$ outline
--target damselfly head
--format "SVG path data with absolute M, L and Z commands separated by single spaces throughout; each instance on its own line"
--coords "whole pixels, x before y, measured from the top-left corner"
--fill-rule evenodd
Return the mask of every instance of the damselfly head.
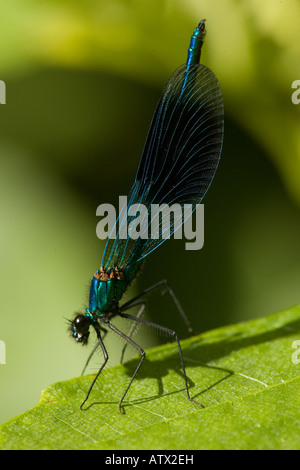
M 70 320 L 71 326 L 71 333 L 72 337 L 77 341 L 75 342 L 81 343 L 86 346 L 88 339 L 90 332 L 89 333 L 90 322 L 89 318 L 82 314 L 78 314 L 72 322 Z

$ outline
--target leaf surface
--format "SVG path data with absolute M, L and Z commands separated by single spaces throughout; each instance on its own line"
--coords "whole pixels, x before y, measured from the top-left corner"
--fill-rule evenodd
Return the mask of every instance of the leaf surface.
M 79 409 L 92 379 L 91 375 L 57 383 L 43 391 L 40 403 L 32 409 L 2 425 L 0 429 L 0 449 L 202 449 L 299 449 L 300 417 L 300 366 L 298 362 L 296 341 L 300 339 L 300 305 L 273 315 L 243 323 L 220 328 L 181 342 L 189 380 L 191 396 L 202 403 L 206 408 L 201 408 L 187 400 L 177 351 L 174 343 L 159 347 L 148 351 L 146 360 L 131 388 L 124 403 L 124 414 L 118 413 L 118 402 L 128 383 L 137 363 L 136 357 L 125 364 L 108 369 L 97 382 L 84 409 Z

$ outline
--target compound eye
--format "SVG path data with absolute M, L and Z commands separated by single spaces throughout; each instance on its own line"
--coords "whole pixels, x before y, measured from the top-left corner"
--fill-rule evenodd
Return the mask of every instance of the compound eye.
M 73 322 L 75 329 L 78 333 L 85 334 L 88 332 L 90 324 L 89 320 L 83 315 L 77 315 Z
M 71 332 L 73 337 L 76 341 L 81 343 L 83 344 L 87 344 L 89 335 L 89 330 L 90 322 L 88 318 L 81 314 L 76 316 L 72 323 L 71 328 Z

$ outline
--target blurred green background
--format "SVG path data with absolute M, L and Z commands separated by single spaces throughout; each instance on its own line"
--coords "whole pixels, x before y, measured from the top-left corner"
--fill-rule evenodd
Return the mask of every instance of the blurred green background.
M 168 279 L 197 332 L 271 313 L 300 302 L 300 107 L 291 102 L 291 83 L 300 77 L 299 0 L 255 0 L 132 0 L 14 1 L 0 0 L 0 79 L 6 83 L 7 104 L 0 107 L 1 211 L 0 240 L 0 339 L 6 343 L 6 365 L 0 365 L 0 423 L 38 403 L 42 389 L 54 382 L 79 375 L 93 343 L 85 350 L 68 338 L 66 320 L 86 307 L 90 279 L 100 264 L 104 244 L 96 238 L 96 207 L 103 202 L 116 204 L 119 195 L 126 194 L 133 181 L 152 115 L 164 84 L 174 69 L 185 61 L 190 37 L 200 19 L 206 18 L 207 35 L 201 61 L 215 72 L 222 86 L 225 108 L 225 141 L 221 162 L 214 181 L 205 199 L 205 246 L 200 252 L 184 251 L 184 241 L 171 240 L 149 257 L 142 273 L 127 295 L 133 295 L 161 279 Z M 178 331 L 183 339 L 187 333 L 170 299 L 166 295 L 153 298 L 147 316 Z M 122 345 L 118 338 L 107 337 L 111 365 L 118 362 Z M 138 334 L 140 343 L 146 347 L 160 342 L 162 338 L 143 328 Z M 95 371 L 102 360 L 99 353 L 88 371 Z

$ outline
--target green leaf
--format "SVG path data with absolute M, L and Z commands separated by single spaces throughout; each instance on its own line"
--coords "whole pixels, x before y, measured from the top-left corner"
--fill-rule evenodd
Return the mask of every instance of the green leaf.
M 259 319 L 214 330 L 182 342 L 184 357 L 190 384 L 191 396 L 201 402 L 206 408 L 201 408 L 187 400 L 177 352 L 174 343 L 148 351 L 147 358 L 124 403 L 124 414 L 118 413 L 118 402 L 137 363 L 137 357 L 123 365 L 108 369 L 98 380 L 83 411 L 79 409 L 93 377 L 87 376 L 52 385 L 43 392 L 40 403 L 32 409 L 2 425 L 0 429 L 0 449 L 299 449 L 300 415 L 300 366 L 297 355 L 300 347 L 296 341 L 300 340 L 300 305 L 291 309 Z

